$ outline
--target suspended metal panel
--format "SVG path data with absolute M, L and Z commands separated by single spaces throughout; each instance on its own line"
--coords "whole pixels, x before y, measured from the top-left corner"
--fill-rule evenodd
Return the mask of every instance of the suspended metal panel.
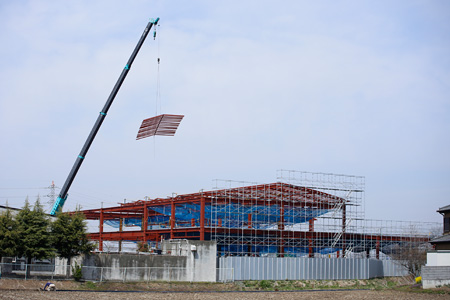
M 177 129 L 180 123 L 184 116 L 185 115 L 174 115 L 165 114 L 143 120 L 138 132 L 136 139 L 140 139 L 148 137 L 157 135 L 164 136 L 174 136 Z

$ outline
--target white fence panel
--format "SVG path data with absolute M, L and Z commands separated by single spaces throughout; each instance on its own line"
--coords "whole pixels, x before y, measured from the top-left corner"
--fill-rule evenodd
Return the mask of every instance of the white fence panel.
M 219 257 L 219 268 L 234 269 L 234 280 L 331 280 L 354 279 L 367 279 L 386 276 L 403 276 L 407 275 L 407 270 L 397 262 L 393 261 L 385 261 L 373 259 L 355 258 L 344 259 L 342 258 L 297 258 L 289 257 L 285 258 L 269 257 Z M 221 280 L 220 274 L 218 280 Z

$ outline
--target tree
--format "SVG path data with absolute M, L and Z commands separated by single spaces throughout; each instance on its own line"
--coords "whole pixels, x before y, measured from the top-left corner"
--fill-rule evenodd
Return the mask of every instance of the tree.
M 407 241 L 403 241 L 392 247 L 391 250 L 390 256 L 400 264 L 406 268 L 410 274 L 416 277 L 421 275 L 421 269 L 426 263 L 427 255 L 427 251 L 432 249 L 430 244 L 425 240 L 431 239 L 432 232 L 428 233 L 428 237 L 418 229 L 417 225 L 410 225 L 409 228 L 405 228 L 405 235 L 410 239 Z
M 54 250 L 51 243 L 50 222 L 41 205 L 40 206 L 39 195 L 32 210 L 31 209 L 27 199 L 23 208 L 19 213 L 16 218 L 18 226 L 18 234 L 20 242 L 17 248 L 18 256 L 22 256 L 27 258 L 27 264 L 30 265 L 33 258 L 36 259 L 45 259 L 54 256 Z M 27 276 L 30 276 L 30 268 L 27 268 Z
M 139 252 L 149 252 L 149 248 L 148 243 L 141 241 L 137 243 L 137 247 Z
M 427 251 L 431 249 L 431 245 L 427 243 L 419 242 L 409 242 L 398 245 L 394 249 L 390 256 L 407 269 L 410 274 L 416 277 L 421 275 L 421 268 L 426 264 L 427 256 Z
M 90 242 L 87 236 L 87 226 L 85 220 L 84 214 L 78 211 L 74 213 L 63 213 L 61 212 L 57 214 L 57 219 L 51 224 L 53 247 L 55 248 L 58 255 L 68 260 L 67 271 L 68 276 L 70 272 L 71 259 L 81 254 L 89 254 L 96 246 Z
M 17 223 L 14 219 L 9 209 L 0 215 L 0 263 L 3 256 L 8 257 L 12 257 L 17 255 L 18 235 L 17 227 Z

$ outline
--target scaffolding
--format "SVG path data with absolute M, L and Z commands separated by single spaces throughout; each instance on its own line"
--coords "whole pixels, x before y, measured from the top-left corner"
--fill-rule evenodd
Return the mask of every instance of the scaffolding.
M 333 195 L 343 200 L 337 202 L 333 209 L 326 214 L 322 215 L 315 220 L 314 228 L 316 231 L 332 233 L 332 238 L 316 240 L 316 244 L 325 249 L 335 250 L 330 253 L 335 253 L 338 258 L 340 254 L 345 257 L 349 257 L 353 252 L 361 252 L 367 250 L 366 238 L 361 235 L 365 214 L 364 204 L 365 194 L 365 177 L 360 176 L 326 173 L 310 172 L 290 170 L 281 170 L 277 171 L 277 180 L 300 186 L 302 186 Z
M 365 177 L 358 176 L 285 170 L 279 170 L 276 182 L 263 184 L 228 180 L 216 180 L 213 190 L 195 193 L 128 203 L 115 207 L 83 211 L 88 219 L 100 220 L 99 233 L 91 233 L 91 238 L 99 241 L 99 250 L 103 251 L 103 241 L 137 241 L 151 244 L 151 248 L 157 248 L 160 241 L 164 239 L 180 239 L 213 240 L 217 242 L 218 256 L 289 257 L 388 258 L 399 252 L 402 247 L 415 247 L 426 244 L 434 235 L 439 225 L 434 223 L 420 223 L 368 220 L 364 218 L 364 201 Z M 104 225 L 117 230 L 105 233 Z

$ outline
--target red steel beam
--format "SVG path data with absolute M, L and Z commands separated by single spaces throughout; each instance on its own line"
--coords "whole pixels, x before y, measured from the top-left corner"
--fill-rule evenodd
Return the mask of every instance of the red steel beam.
M 313 239 L 333 238 L 335 232 L 310 232 L 296 231 L 260 230 L 234 229 L 206 227 L 204 232 L 222 234 L 240 234 L 253 237 L 258 236 L 277 239 L 277 238 L 290 239 Z M 188 238 L 201 237 L 200 228 L 171 228 L 148 231 L 146 234 L 147 240 L 157 241 L 161 235 L 172 234 L 172 238 L 179 238 L 183 237 Z M 386 241 L 399 242 L 403 241 L 424 242 L 428 242 L 429 238 L 420 237 L 416 238 L 395 236 L 389 236 L 367 235 L 345 233 L 345 240 L 358 240 L 363 239 L 376 241 L 378 243 L 381 241 Z M 113 240 L 117 238 L 116 240 L 142 240 L 143 236 L 143 230 L 139 230 L 137 231 L 111 232 L 95 233 L 90 233 L 90 238 L 94 240 L 99 240 L 103 238 L 105 240 Z M 196 233 L 199 235 L 188 235 L 188 233 Z

